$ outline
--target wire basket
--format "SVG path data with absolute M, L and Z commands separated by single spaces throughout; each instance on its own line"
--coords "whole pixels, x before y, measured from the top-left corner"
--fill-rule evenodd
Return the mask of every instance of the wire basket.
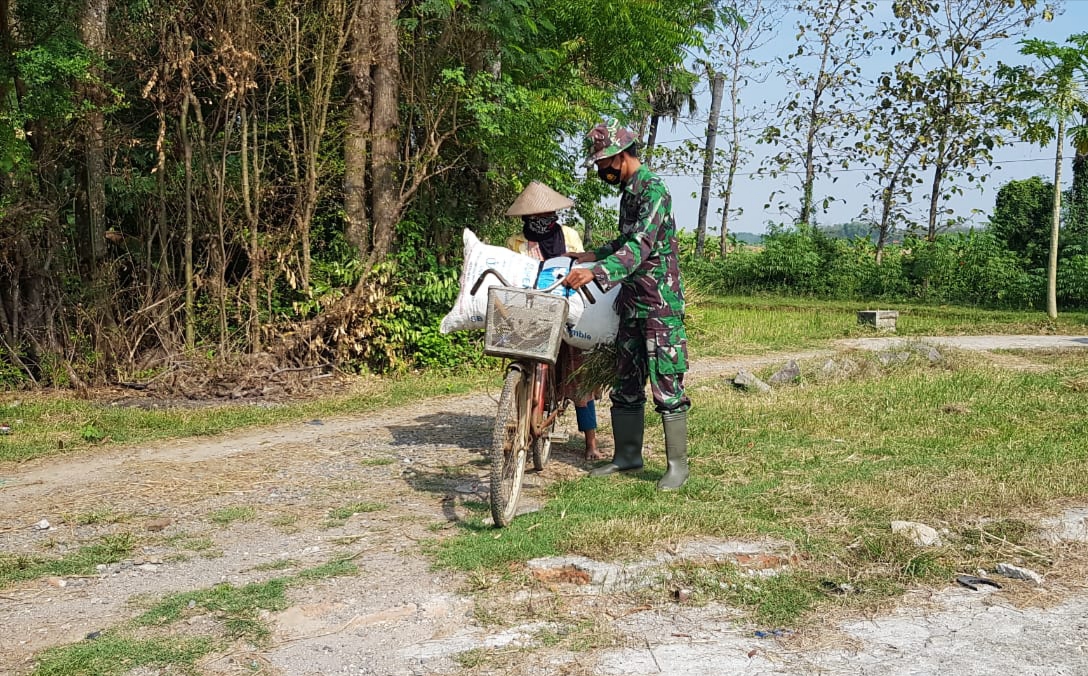
M 568 305 L 563 297 L 531 290 L 494 286 L 488 289 L 488 301 L 486 321 L 484 353 L 488 355 L 516 359 L 528 359 L 555 365 L 567 316 Z

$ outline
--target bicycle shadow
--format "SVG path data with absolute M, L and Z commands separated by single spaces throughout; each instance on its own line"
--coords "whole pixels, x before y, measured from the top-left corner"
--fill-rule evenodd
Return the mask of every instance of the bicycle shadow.
M 393 438 L 390 446 L 410 448 L 414 451 L 401 456 L 402 468 L 401 477 L 410 488 L 417 492 L 441 496 L 442 516 L 449 522 L 462 521 L 457 508 L 467 502 L 487 503 L 489 496 L 489 453 L 495 416 L 440 411 L 418 416 L 401 424 L 387 426 Z
M 490 497 L 490 451 L 495 416 L 449 412 L 432 412 L 398 425 L 389 425 L 392 446 L 419 449 L 419 453 L 402 456 L 402 478 L 414 491 L 441 496 L 442 516 L 450 523 L 462 523 L 471 507 L 488 505 Z M 528 460 L 523 486 L 531 490 L 543 487 L 551 482 L 578 478 L 601 461 L 586 461 L 583 435 L 575 430 L 572 415 L 570 420 L 561 419 L 561 427 L 568 433 L 568 440 L 553 442 L 548 466 L 541 472 L 533 471 L 531 455 Z M 599 442 L 604 441 L 610 458 L 611 454 L 610 437 L 605 442 L 599 432 Z M 444 450 L 449 452 L 448 463 L 444 462 L 441 455 Z

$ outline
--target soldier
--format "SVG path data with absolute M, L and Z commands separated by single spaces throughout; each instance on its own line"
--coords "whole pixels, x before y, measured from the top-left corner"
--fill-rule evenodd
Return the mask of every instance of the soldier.
M 687 367 L 684 295 L 678 260 L 678 244 L 670 194 L 663 181 L 639 161 L 635 137 L 616 122 L 598 124 L 587 134 L 592 148 L 584 166 L 596 166 L 598 176 L 608 184 L 620 186 L 619 237 L 594 251 L 572 255 L 579 263 L 594 262 L 590 268 L 576 268 L 566 277 L 566 285 L 576 289 L 595 279 L 604 287 L 623 284 L 619 297 L 620 324 L 617 336 L 617 371 L 611 396 L 611 415 L 615 447 L 613 461 L 590 472 L 596 477 L 643 467 L 645 384 L 649 377 L 655 408 L 662 416 L 666 444 L 667 470 L 656 486 L 660 490 L 680 489 L 688 477 L 686 416 L 691 403 L 684 391 L 683 377 Z

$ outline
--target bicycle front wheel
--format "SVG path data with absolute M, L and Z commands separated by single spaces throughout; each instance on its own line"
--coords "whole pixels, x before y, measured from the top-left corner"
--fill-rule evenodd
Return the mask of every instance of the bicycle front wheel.
M 529 396 L 530 378 L 515 367 L 507 371 L 496 414 L 491 453 L 491 477 L 490 504 L 495 527 L 504 527 L 512 521 L 517 511 L 529 446 Z

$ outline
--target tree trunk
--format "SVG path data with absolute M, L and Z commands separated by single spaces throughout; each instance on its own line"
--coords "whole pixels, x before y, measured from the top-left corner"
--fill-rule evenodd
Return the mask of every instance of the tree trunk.
M 809 130 L 806 139 L 806 148 L 804 162 L 804 169 L 805 173 L 803 187 L 802 201 L 798 224 L 806 226 L 812 224 L 812 217 L 814 193 L 815 171 L 815 139 L 817 127 L 817 111 L 814 103 L 813 109 L 811 114 Z
M 884 189 L 882 196 L 882 206 L 881 217 L 878 229 L 878 235 L 876 244 L 875 261 L 878 266 L 882 264 L 890 219 L 894 192 L 894 182 Z
M 106 255 L 105 222 L 105 154 L 104 150 L 105 120 L 101 107 L 103 97 L 98 86 L 91 84 L 84 87 L 84 96 L 91 104 L 81 123 L 83 163 L 79 173 L 79 193 L 77 219 L 80 247 L 81 273 L 85 282 L 94 284 L 98 281 L 99 265 Z M 87 49 L 101 60 L 105 57 L 107 21 L 109 6 L 108 0 L 89 0 L 81 21 L 82 38 Z M 96 64 L 91 70 L 101 75 Z
M 1059 117 L 1056 141 L 1056 147 L 1053 208 L 1047 277 L 1047 312 L 1049 319 L 1057 319 L 1056 283 L 1060 227 L 1061 197 L 1061 175 L 1063 155 L 1062 148 L 1064 142 L 1066 122 L 1064 118 Z
M 248 108 L 243 105 L 240 111 L 241 121 L 241 189 L 249 234 L 247 251 L 250 268 L 250 281 L 247 292 L 247 297 L 249 308 L 249 345 L 251 354 L 261 352 L 260 317 L 258 298 L 261 275 L 261 255 L 258 232 L 260 183 L 259 166 L 257 152 L 257 125 L 253 124 L 252 179 L 250 175 L 250 156 L 248 136 Z
M 701 257 L 704 253 L 706 234 L 706 223 L 710 197 L 711 183 L 715 153 L 717 132 L 724 85 L 724 75 L 716 73 L 711 77 L 712 93 L 712 100 L 707 127 L 707 133 L 697 230 L 696 256 Z
M 643 164 L 644 162 L 649 168 L 652 160 L 652 153 L 655 146 L 660 116 L 653 114 L 650 118 L 648 137 L 645 148 L 645 152 L 643 158 Z
M 720 240 L 720 248 L 723 258 L 728 255 L 728 247 L 729 219 L 730 215 L 734 182 L 739 165 L 741 148 L 740 141 L 740 126 L 739 113 L 741 60 L 738 56 L 734 58 L 731 66 L 732 74 L 730 79 L 731 131 L 731 146 L 729 150 L 729 165 L 727 171 L 723 200 Z
M 348 98 L 350 108 L 345 133 L 344 151 L 345 155 L 344 180 L 345 238 L 358 249 L 359 261 L 367 261 L 371 247 L 369 219 L 367 213 L 367 140 L 369 136 L 372 110 L 372 89 L 371 64 L 373 60 L 373 38 L 372 2 L 368 0 L 358 0 L 348 55 L 348 71 L 350 75 L 350 87 Z
M 183 95 L 179 127 L 180 139 L 182 146 L 184 162 L 184 176 L 185 188 L 184 192 L 185 206 L 184 257 L 185 295 L 185 343 L 187 350 L 192 351 L 195 346 L 195 300 L 193 250 L 193 220 L 192 205 L 193 201 L 192 180 L 192 142 L 188 133 L 188 120 L 191 92 L 187 85 Z
M 929 208 L 928 221 L 927 240 L 932 242 L 936 239 L 937 229 L 938 208 L 939 204 L 941 186 L 945 167 L 945 155 L 944 143 L 942 140 L 938 149 L 938 153 L 934 167 L 934 173 L 932 182 Z
M 372 133 L 372 208 L 374 232 L 372 249 L 367 265 L 368 271 L 390 254 L 396 224 L 400 217 L 401 202 L 396 173 L 398 149 L 398 129 L 399 46 L 397 20 L 397 0 L 374 0 L 376 61 L 374 68 L 373 105 L 371 125 Z

